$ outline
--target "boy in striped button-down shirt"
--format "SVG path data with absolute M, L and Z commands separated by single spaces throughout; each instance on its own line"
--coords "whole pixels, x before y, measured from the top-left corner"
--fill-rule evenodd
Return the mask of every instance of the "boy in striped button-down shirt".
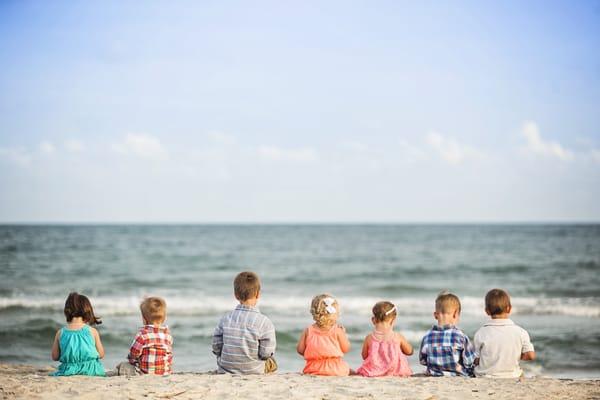
M 256 305 L 260 295 L 260 280 L 254 272 L 242 272 L 234 279 L 234 293 L 236 298 L 240 303 L 235 309 L 222 317 L 214 331 L 212 347 L 214 353 L 217 357 L 218 373 L 246 374 L 260 374 L 274 372 L 277 367 L 273 357 L 276 345 L 275 329 L 271 321 L 259 311 Z

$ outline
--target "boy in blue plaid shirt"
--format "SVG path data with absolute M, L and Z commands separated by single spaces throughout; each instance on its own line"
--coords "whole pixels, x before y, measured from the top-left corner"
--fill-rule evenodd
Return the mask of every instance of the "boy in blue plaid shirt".
M 467 335 L 456 327 L 460 316 L 461 308 L 460 300 L 456 295 L 446 292 L 441 292 L 436 299 L 434 316 L 438 323 L 431 328 L 425 335 L 420 346 L 419 358 L 421 364 L 427 366 L 426 374 L 432 376 L 473 376 L 473 369 L 477 354 Z

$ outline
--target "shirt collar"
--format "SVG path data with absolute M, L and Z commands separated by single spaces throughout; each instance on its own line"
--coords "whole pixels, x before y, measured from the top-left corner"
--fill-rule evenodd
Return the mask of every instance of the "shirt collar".
M 484 326 L 508 326 L 515 325 L 514 322 L 510 319 L 490 319 L 484 323 Z
M 443 331 L 449 329 L 454 329 L 457 327 L 454 325 L 445 325 L 441 326 L 437 325 L 433 325 L 432 328 L 432 330 L 437 331 Z
M 242 304 L 238 304 L 235 309 L 237 310 L 255 312 L 259 312 L 259 311 L 258 307 L 254 306 L 255 307 Z

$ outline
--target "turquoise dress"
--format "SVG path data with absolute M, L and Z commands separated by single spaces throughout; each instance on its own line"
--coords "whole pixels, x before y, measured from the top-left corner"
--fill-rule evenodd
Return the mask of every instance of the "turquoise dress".
M 99 355 L 95 345 L 95 341 L 89 326 L 85 325 L 84 327 L 78 330 L 70 330 L 62 327 L 59 341 L 60 351 L 60 364 L 55 372 L 50 375 L 57 376 L 80 375 L 101 376 L 105 376 L 105 371 L 103 366 L 99 359 Z

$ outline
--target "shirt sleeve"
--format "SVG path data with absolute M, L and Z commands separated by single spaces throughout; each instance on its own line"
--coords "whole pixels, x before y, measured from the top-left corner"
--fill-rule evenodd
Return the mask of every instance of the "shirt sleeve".
M 266 317 L 261 330 L 261 334 L 259 340 L 258 357 L 263 360 L 273 356 L 276 348 L 276 338 L 275 329 L 271 321 Z
M 419 361 L 421 365 L 427 365 L 427 355 L 425 341 L 426 343 L 427 334 L 422 340 L 420 345 L 419 356 Z
M 474 366 L 474 362 L 477 357 L 477 353 L 475 349 L 468 336 L 464 335 L 463 353 L 462 355 L 463 365 L 466 371 L 472 373 Z
M 535 352 L 534 347 L 530 340 L 530 337 L 527 331 L 523 329 L 521 329 L 521 336 L 522 348 L 521 353 L 533 352 L 534 350 Z
M 138 332 L 135 337 L 130 349 L 128 356 L 128 361 L 129 359 L 130 364 L 135 364 L 139 361 L 138 360 L 142 353 L 142 351 L 144 347 L 144 342 L 143 335 L 139 332 Z
M 222 350 L 223 346 L 223 327 L 222 329 L 223 321 L 223 317 L 219 322 L 213 333 L 212 350 L 214 354 L 218 357 L 222 356 L 221 355 Z
M 479 357 L 479 352 L 480 354 L 481 350 L 483 344 L 481 340 L 481 334 L 479 329 L 475 334 L 473 340 L 473 345 L 477 354 L 477 357 Z

